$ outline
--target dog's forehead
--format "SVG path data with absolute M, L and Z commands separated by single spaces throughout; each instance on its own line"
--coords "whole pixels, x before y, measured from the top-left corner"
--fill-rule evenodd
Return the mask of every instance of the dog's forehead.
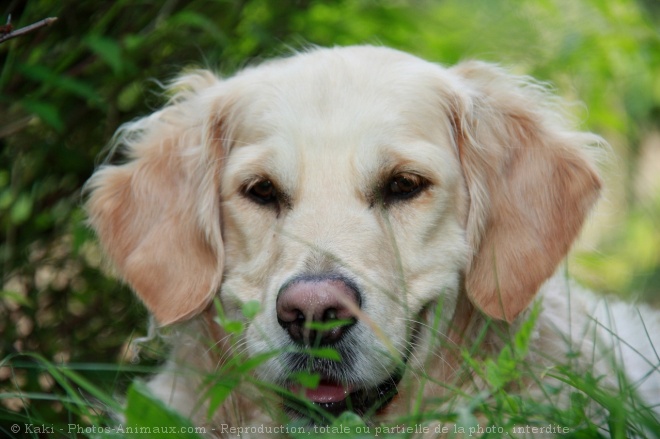
M 247 70 L 234 77 L 229 83 L 236 114 L 236 120 L 243 128 L 240 132 L 247 137 L 257 137 L 274 133 L 299 138 L 307 135 L 316 138 L 341 140 L 356 134 L 373 136 L 378 132 L 381 136 L 425 133 L 435 125 L 440 125 L 452 85 L 451 76 L 441 67 L 410 55 L 390 49 L 369 47 L 351 47 L 347 48 L 321 49 L 274 61 Z
M 271 153 L 279 155 L 285 166 L 291 166 L 291 162 L 312 159 L 318 161 L 317 166 L 331 166 L 335 162 L 371 163 L 373 166 L 400 144 L 416 144 L 418 152 L 423 144 L 446 144 L 450 141 L 448 109 L 453 79 L 446 69 L 410 55 L 390 49 L 369 47 L 352 47 L 316 50 L 248 69 L 232 79 L 229 83 L 233 96 L 236 145 L 251 145 L 270 146 Z

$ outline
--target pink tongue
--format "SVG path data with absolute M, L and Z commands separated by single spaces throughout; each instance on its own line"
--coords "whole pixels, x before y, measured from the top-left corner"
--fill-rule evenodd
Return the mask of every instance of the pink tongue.
M 316 389 L 306 389 L 305 394 L 306 397 L 313 402 L 320 403 L 327 403 L 338 402 L 344 400 L 350 392 L 350 389 L 338 383 L 322 380 Z

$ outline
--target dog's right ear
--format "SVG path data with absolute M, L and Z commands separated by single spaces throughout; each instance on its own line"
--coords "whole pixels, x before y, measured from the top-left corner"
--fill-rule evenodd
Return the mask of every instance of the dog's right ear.
M 121 165 L 105 165 L 98 169 L 86 185 L 88 199 L 86 205 L 90 223 L 97 233 L 103 248 L 114 264 L 119 274 L 132 288 L 153 314 L 160 325 L 165 325 L 190 318 L 205 308 L 219 287 L 222 273 L 223 259 L 218 193 L 219 167 L 225 149 L 220 135 L 223 110 L 220 103 L 221 82 L 211 73 L 202 71 L 181 77 L 172 87 L 177 92 L 168 105 L 154 114 L 123 126 L 117 133 L 115 146 L 124 149 L 128 162 Z

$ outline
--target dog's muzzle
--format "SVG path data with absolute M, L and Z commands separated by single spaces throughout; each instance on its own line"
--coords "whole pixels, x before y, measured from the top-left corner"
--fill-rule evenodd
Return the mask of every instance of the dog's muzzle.
M 300 385 L 287 380 L 285 385 L 293 394 L 304 395 L 305 401 L 285 397 L 285 406 L 295 414 L 306 416 L 313 422 L 327 422 L 327 414 L 336 416 L 345 411 L 352 411 L 361 416 L 372 414 L 385 405 L 396 395 L 397 385 L 403 373 L 402 366 L 375 387 L 362 388 L 345 379 L 354 365 L 350 361 L 351 344 L 346 341 L 347 335 L 356 324 L 362 307 L 362 295 L 354 282 L 340 275 L 298 276 L 287 283 L 279 290 L 276 306 L 277 318 L 280 325 L 287 333 L 293 344 L 301 348 L 301 353 L 285 353 L 285 360 L 291 371 L 315 373 L 320 375 L 319 385 L 312 389 L 302 389 Z M 306 354 L 304 348 L 334 347 L 342 358 L 342 362 L 336 362 Z

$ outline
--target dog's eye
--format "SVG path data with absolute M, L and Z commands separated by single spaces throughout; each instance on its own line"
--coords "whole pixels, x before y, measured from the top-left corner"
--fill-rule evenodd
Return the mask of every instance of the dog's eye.
M 401 173 L 393 176 L 388 182 L 385 188 L 384 201 L 389 202 L 411 198 L 417 195 L 425 186 L 425 181 L 420 176 L 408 173 Z
M 275 188 L 273 184 L 270 180 L 262 180 L 253 185 L 248 191 L 247 194 L 251 199 L 260 204 L 267 204 L 272 203 L 277 201 L 276 193 Z
M 394 177 L 390 182 L 390 192 L 395 195 L 406 195 L 410 194 L 419 189 L 420 185 L 419 179 L 412 176 L 402 174 Z

